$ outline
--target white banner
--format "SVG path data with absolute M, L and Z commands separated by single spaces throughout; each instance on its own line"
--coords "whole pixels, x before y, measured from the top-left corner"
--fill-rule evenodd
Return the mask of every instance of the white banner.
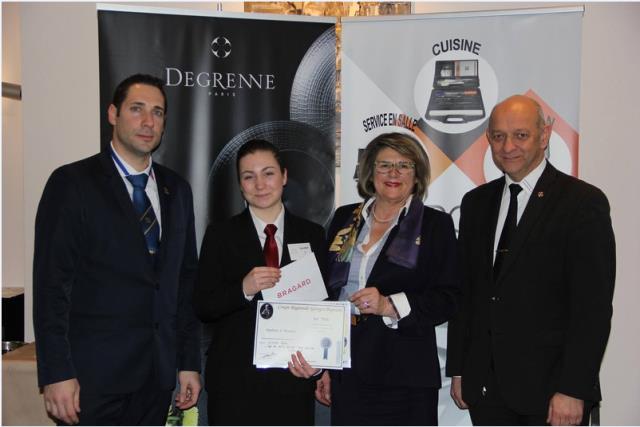
M 547 155 L 555 167 L 574 176 L 578 174 L 578 134 L 582 8 L 549 8 L 536 10 L 422 15 L 368 19 L 343 19 L 342 70 L 342 128 L 340 205 L 359 201 L 354 178 L 360 151 L 378 134 L 400 131 L 413 135 L 421 142 L 430 159 L 432 180 L 426 204 L 452 214 L 457 224 L 459 205 L 463 194 L 479 185 L 502 175 L 493 163 L 484 133 L 490 112 L 496 103 L 512 94 L 526 94 L 541 103 L 548 122 L 553 122 L 553 130 Z M 449 396 L 449 379 L 444 377 L 446 338 L 446 326 L 437 327 L 438 346 L 443 378 L 439 409 L 440 425 L 470 425 L 467 411 L 459 411 Z

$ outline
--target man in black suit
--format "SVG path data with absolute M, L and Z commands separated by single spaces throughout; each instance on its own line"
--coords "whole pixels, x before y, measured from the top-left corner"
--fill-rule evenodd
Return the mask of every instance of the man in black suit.
M 495 106 L 489 121 L 487 135 L 494 162 L 506 175 L 477 188 L 464 195 L 461 207 L 459 242 L 463 266 L 463 303 L 458 317 L 450 322 L 447 361 L 447 376 L 453 376 L 451 394 L 459 408 L 469 408 L 474 425 L 574 425 L 587 423 L 590 410 L 601 398 L 598 376 L 600 365 L 609 335 L 615 274 L 615 245 L 607 198 L 599 189 L 555 169 L 544 157 L 552 127 L 545 122 L 541 107 L 532 99 L 522 96 L 513 96 Z
M 93 425 L 165 425 L 178 370 L 180 391 L 176 399 L 178 408 L 186 409 L 196 403 L 200 390 L 199 323 L 194 314 L 191 302 L 197 263 L 192 196 L 189 184 L 172 171 L 152 161 L 151 154 L 159 145 L 164 129 L 167 109 L 162 80 L 146 75 L 134 75 L 121 82 L 108 109 L 108 118 L 113 128 L 112 144 L 99 154 L 59 168 L 51 174 L 43 193 L 36 216 L 34 267 L 34 314 L 39 386 L 43 388 L 46 410 L 61 423 Z

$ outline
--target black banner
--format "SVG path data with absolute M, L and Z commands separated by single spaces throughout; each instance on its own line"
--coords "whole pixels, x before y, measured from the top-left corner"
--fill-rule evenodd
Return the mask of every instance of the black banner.
M 98 10 L 102 147 L 110 143 L 112 130 L 107 120 L 107 110 L 115 87 L 123 78 L 136 73 L 152 74 L 165 80 L 168 100 L 166 130 L 161 145 L 154 154 L 154 160 L 175 170 L 191 183 L 193 189 L 198 240 L 202 238 L 207 222 L 224 219 L 241 211 L 244 206 L 235 174 L 235 155 L 239 147 L 251 138 L 265 138 L 280 147 L 288 172 L 289 181 L 284 193 L 285 204 L 293 212 L 323 225 L 328 223 L 334 208 L 335 160 L 335 27 L 333 23 L 296 20 L 252 19 L 220 16 L 196 16 L 111 10 Z

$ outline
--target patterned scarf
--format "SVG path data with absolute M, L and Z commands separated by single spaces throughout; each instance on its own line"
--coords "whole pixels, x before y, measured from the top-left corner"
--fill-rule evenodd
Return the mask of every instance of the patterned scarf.
M 339 289 L 345 285 L 347 281 L 352 257 L 362 222 L 362 211 L 365 201 L 356 207 L 343 226 L 336 234 L 329 249 L 328 270 L 328 287 L 330 291 L 339 293 Z M 406 214 L 399 219 L 397 233 L 387 248 L 385 254 L 390 262 L 409 269 L 415 269 L 417 264 L 421 235 L 422 219 L 425 205 L 415 196 L 411 202 Z

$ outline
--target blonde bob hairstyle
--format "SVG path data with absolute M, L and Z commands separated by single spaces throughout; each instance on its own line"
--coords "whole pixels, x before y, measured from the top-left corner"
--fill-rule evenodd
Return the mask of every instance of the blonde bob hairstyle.
M 413 137 L 405 134 L 404 133 L 390 133 L 382 134 L 370 141 L 366 148 L 359 165 L 357 190 L 360 196 L 366 199 L 375 195 L 375 188 L 373 182 L 373 177 L 375 173 L 375 162 L 378 154 L 383 148 L 388 148 L 392 149 L 415 163 L 415 183 L 412 193 L 422 201 L 426 196 L 430 178 L 430 163 L 425 151 L 422 147 L 420 142 Z

